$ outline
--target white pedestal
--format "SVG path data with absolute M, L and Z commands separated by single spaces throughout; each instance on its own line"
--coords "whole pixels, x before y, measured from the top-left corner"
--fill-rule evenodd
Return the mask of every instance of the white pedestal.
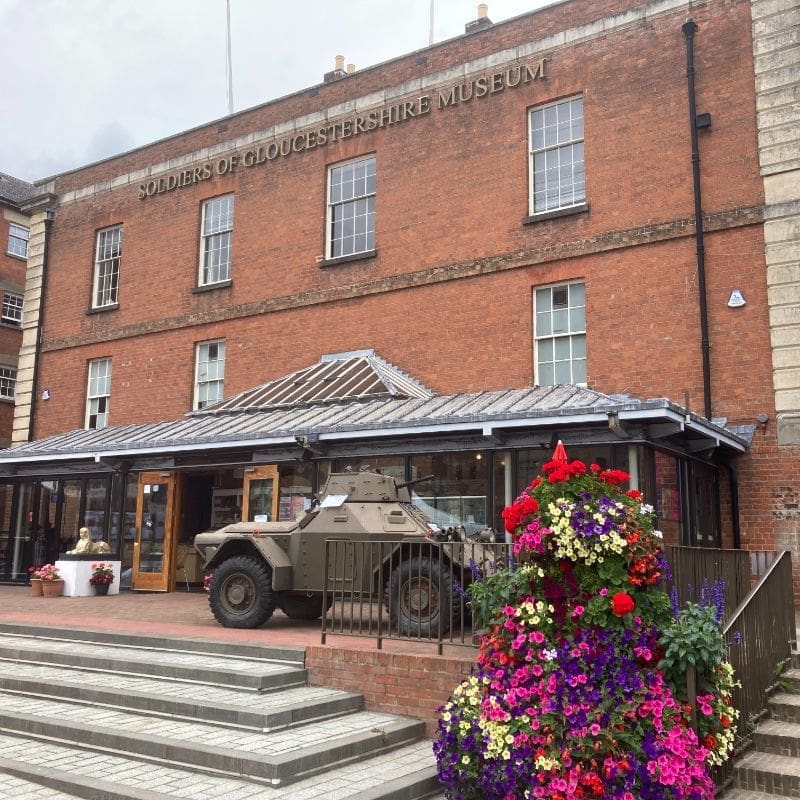
M 121 561 L 99 558 L 94 561 L 84 560 L 56 560 L 55 565 L 64 581 L 62 595 L 72 597 L 94 595 L 94 590 L 89 581 L 93 571 L 91 563 L 107 563 L 112 565 L 114 579 L 109 588 L 108 595 L 114 595 L 119 594 L 121 567 Z

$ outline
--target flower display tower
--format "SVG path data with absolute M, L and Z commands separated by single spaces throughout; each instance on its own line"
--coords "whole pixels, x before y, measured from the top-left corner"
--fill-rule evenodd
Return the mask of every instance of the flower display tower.
M 516 566 L 484 576 L 469 587 L 474 624 L 484 627 L 477 664 L 471 677 L 457 687 L 442 710 L 434 747 L 442 787 L 450 800 L 570 800 L 581 798 L 632 800 L 711 800 L 714 788 L 708 767 L 727 756 L 731 740 L 699 739 L 689 723 L 690 710 L 663 670 L 662 633 L 674 623 L 669 596 L 659 586 L 665 570 L 660 533 L 654 529 L 654 513 L 637 490 L 624 491 L 627 473 L 569 460 L 560 443 L 544 470 L 503 514 L 507 530 L 512 534 Z

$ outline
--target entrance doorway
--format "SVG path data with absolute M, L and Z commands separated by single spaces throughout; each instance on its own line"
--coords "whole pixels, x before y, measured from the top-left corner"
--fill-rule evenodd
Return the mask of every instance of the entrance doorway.
M 176 510 L 179 506 L 178 484 L 175 472 L 143 472 L 139 476 L 136 511 L 136 522 L 132 571 L 132 586 L 133 590 L 169 591 L 172 577 L 175 548 L 176 522 Z
M 275 465 L 249 468 L 245 470 L 244 475 L 242 511 L 242 521 L 269 522 L 278 520 L 278 470 Z

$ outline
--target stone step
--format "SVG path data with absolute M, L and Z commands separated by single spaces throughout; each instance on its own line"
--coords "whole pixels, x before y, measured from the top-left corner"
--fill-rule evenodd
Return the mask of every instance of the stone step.
M 176 798 L 188 800 L 290 800 L 420 800 L 440 793 L 430 742 L 420 742 L 345 764 L 333 772 L 312 775 L 288 786 L 281 785 L 269 788 L 263 783 L 245 780 L 240 777 L 216 774 L 205 774 L 107 751 L 92 753 L 75 746 L 31 737 L 0 733 L 0 774 L 23 779 L 72 796 L 93 800 L 166 800 Z
M 306 670 L 291 665 L 260 659 L 252 659 L 202 652 L 189 652 L 181 650 L 114 645 L 106 643 L 0 634 L 0 660 L 55 665 L 94 670 L 119 674 L 147 675 L 216 685 L 263 690 L 306 684 Z
M 0 800 L 78 800 L 80 795 L 63 792 L 14 775 L 4 774 L 0 765 Z
M 719 800 L 790 800 L 788 796 L 767 793 L 759 791 L 753 791 L 734 787 L 727 790 L 719 796 Z
M 74 700 L 143 712 L 252 728 L 265 732 L 323 718 L 361 710 L 363 706 L 362 695 L 331 688 L 302 686 L 267 693 L 249 689 L 239 689 L 139 676 L 115 675 L 111 678 L 105 673 L 48 665 L 26 664 L 23 672 L 17 662 L 0 660 L 0 690 L 39 696 Z
M 763 720 L 757 727 L 754 733 L 753 744 L 758 751 L 787 756 L 800 757 L 800 723 L 794 722 L 788 722 L 778 718 Z
M 86 703 L 0 692 L 0 729 L 25 735 L 43 736 L 77 744 L 94 749 L 103 748 L 201 769 L 240 774 L 277 785 L 332 766 L 420 739 L 425 734 L 423 721 L 374 712 L 361 711 L 300 726 L 267 733 L 202 722 L 151 716 Z
M 784 692 L 780 692 L 773 695 L 769 698 L 768 705 L 769 710 L 773 718 L 785 722 L 800 723 L 800 695 Z
M 121 633 L 113 631 L 95 630 L 0 622 L 0 634 L 16 635 L 28 638 L 35 638 L 102 643 L 122 647 L 151 648 L 162 650 L 173 650 L 187 652 L 197 652 L 257 660 L 275 661 L 299 667 L 304 667 L 305 649 L 300 647 L 261 645 L 223 641 L 212 641 L 181 637 L 173 637 L 167 638 L 162 636 Z
M 780 676 L 779 680 L 786 688 L 787 692 L 800 692 L 800 669 L 794 668 L 794 667 L 784 671 Z
M 734 780 L 737 788 L 764 793 L 771 796 L 778 795 L 787 798 L 800 798 L 800 759 L 756 750 L 750 750 L 737 760 L 734 767 Z

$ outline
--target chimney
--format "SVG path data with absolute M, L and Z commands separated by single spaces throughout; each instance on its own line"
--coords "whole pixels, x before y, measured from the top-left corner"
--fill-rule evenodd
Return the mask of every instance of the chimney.
M 469 22 L 465 25 L 465 33 L 472 33 L 493 26 L 493 23 L 488 16 L 488 7 L 486 3 L 479 3 L 477 11 L 478 15 L 476 20 Z
M 346 77 L 348 73 L 345 70 L 345 57 L 342 55 L 335 55 L 335 69 L 324 74 L 323 79 L 325 83 L 333 82 L 342 78 Z
M 346 70 L 348 75 L 352 75 L 355 73 L 356 69 L 355 65 L 351 63 L 349 63 Z

